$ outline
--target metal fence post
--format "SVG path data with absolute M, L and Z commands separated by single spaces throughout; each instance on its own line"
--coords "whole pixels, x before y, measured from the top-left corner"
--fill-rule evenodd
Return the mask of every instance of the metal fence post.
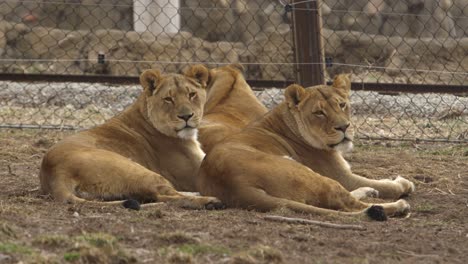
M 321 30 L 322 24 L 320 12 L 321 0 L 309 1 L 293 0 L 291 5 L 292 7 L 292 26 L 295 61 L 296 81 L 300 84 L 306 87 L 325 83 L 324 76 L 324 55 Z

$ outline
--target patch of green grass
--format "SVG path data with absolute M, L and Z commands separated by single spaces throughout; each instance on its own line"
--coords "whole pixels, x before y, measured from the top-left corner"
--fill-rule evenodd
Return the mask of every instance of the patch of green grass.
M 2 234 L 8 237 L 15 238 L 16 238 L 16 233 L 14 228 L 10 225 L 6 223 L 2 222 L 0 222 L 0 235 Z
M 158 251 L 159 255 L 163 256 L 170 255 L 178 254 L 194 256 L 198 255 L 207 254 L 223 255 L 224 256 L 233 254 L 230 250 L 224 247 L 219 246 L 215 246 L 204 244 L 185 243 L 180 245 L 161 248 Z
M 29 255 L 33 253 L 33 250 L 30 248 L 12 243 L 0 243 L 0 252 L 5 253 L 16 253 Z
M 262 245 L 258 245 L 244 251 L 237 253 L 234 257 L 234 263 L 283 263 L 284 258 L 282 253 L 278 250 L 274 248 L 267 246 Z
M 172 252 L 174 253 L 170 254 L 168 258 L 167 257 L 168 263 L 175 264 L 187 264 L 194 263 L 193 257 L 194 256 L 179 252 Z
M 179 231 L 180 232 L 168 233 L 164 234 L 160 236 L 159 237 L 159 238 L 168 243 L 173 244 L 195 244 L 197 243 L 196 239 L 195 239 L 188 234 L 184 233 Z
M 145 210 L 137 212 L 139 213 L 143 216 L 142 220 L 147 221 L 148 218 L 153 219 L 160 219 L 164 217 L 164 216 L 163 212 L 159 209 L 154 209 L 156 210 Z
M 117 240 L 118 239 L 113 236 L 108 234 L 100 233 L 93 233 L 89 234 L 84 234 L 75 238 L 79 241 L 84 241 L 95 247 L 114 247 L 116 244 Z
M 430 213 L 434 212 L 436 208 L 435 209 L 434 205 L 427 203 L 422 203 L 424 204 L 420 204 L 416 206 L 415 205 L 414 211 L 422 213 Z
M 63 257 L 65 261 L 70 262 L 72 262 L 78 260 L 81 256 L 79 252 L 72 251 L 70 252 L 66 252 Z
M 207 254 L 207 253 L 221 255 L 228 255 L 231 253 L 229 249 L 222 247 L 203 244 L 184 244 L 177 247 L 177 250 L 183 253 L 184 253 L 192 255 Z
M 45 235 L 37 238 L 33 240 L 33 243 L 37 245 L 49 246 L 54 247 L 67 247 L 72 243 L 71 239 L 63 235 Z
M 468 148 L 467 146 L 463 144 L 458 144 L 460 145 L 445 146 L 435 149 L 429 151 L 428 150 L 429 154 L 435 155 L 450 156 L 468 156 Z

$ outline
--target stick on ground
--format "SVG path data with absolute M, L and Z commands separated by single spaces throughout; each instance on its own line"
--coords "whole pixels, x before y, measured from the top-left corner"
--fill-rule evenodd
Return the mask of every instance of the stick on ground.
M 318 226 L 330 228 L 341 229 L 362 230 L 366 230 L 366 228 L 360 225 L 337 224 L 332 223 L 313 220 L 304 219 L 300 218 L 293 218 L 278 216 L 271 215 L 267 215 L 263 219 L 270 221 L 282 222 L 300 224 L 316 225 Z

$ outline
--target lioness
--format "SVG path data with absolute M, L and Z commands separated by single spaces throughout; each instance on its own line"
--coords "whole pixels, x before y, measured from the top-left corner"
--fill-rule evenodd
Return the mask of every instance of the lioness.
M 210 70 L 210 80 L 207 89 L 207 100 L 204 110 L 204 116 L 200 126 L 199 139 L 205 152 L 210 151 L 213 146 L 227 136 L 239 131 L 252 121 L 261 117 L 267 112 L 267 108 L 259 101 L 246 81 L 242 74 L 243 68 L 240 64 L 233 64 L 222 67 L 216 68 Z
M 56 200 L 66 202 L 92 202 L 87 199 L 93 198 L 109 200 L 130 198 L 139 201 L 173 202 L 183 207 L 194 208 L 218 208 L 222 206 L 218 199 L 211 197 L 201 197 L 187 196 L 176 191 L 173 186 L 179 190 L 189 189 L 204 156 L 197 138 L 197 129 L 203 114 L 203 106 L 206 100 L 206 84 L 209 72 L 203 65 L 198 65 L 190 67 L 185 74 L 172 74 L 162 75 L 158 70 L 146 70 L 139 78 L 144 90 L 134 104 L 102 125 L 66 138 L 52 147 L 44 156 L 40 171 L 40 181 L 42 192 L 51 194 Z M 122 201 L 91 201 L 98 204 L 122 204 Z M 129 199 L 123 206 L 139 208 L 139 204 Z
M 202 163 L 198 178 L 198 188 L 202 194 L 218 197 L 229 206 L 255 209 L 263 211 L 283 207 L 302 212 L 313 213 L 339 213 L 333 210 L 341 210 L 340 214 L 366 215 L 378 220 L 384 220 L 386 216 L 400 214 L 409 210 L 409 204 L 403 200 L 391 203 L 380 204 L 375 206 L 359 201 L 362 196 L 362 190 L 367 191 L 372 188 L 363 188 L 351 193 L 337 181 L 324 176 L 334 177 L 339 176 L 352 178 L 347 187 L 354 188 L 366 186 L 377 187 L 386 197 L 396 197 L 411 191 L 412 185 L 407 180 L 385 181 L 364 180 L 352 174 L 349 167 L 342 157 L 339 150 L 348 150 L 352 145 L 352 135 L 347 131 L 350 124 L 350 108 L 349 103 L 350 81 L 346 75 L 340 75 L 335 78 L 333 86 L 320 85 L 306 89 L 298 85 L 290 85 L 285 92 L 285 101 L 257 121 L 249 125 L 239 133 L 229 136 L 212 148 Z

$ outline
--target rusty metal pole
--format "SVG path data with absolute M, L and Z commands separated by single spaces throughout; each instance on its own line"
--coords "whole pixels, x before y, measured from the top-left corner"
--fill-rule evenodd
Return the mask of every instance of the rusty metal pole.
M 295 61 L 296 82 L 306 87 L 321 84 L 325 84 L 324 71 L 324 53 L 321 28 L 322 30 L 322 24 L 320 10 L 321 0 L 310 1 L 296 0 L 292 0 L 290 7 L 292 13 L 291 22 L 292 26 Z

